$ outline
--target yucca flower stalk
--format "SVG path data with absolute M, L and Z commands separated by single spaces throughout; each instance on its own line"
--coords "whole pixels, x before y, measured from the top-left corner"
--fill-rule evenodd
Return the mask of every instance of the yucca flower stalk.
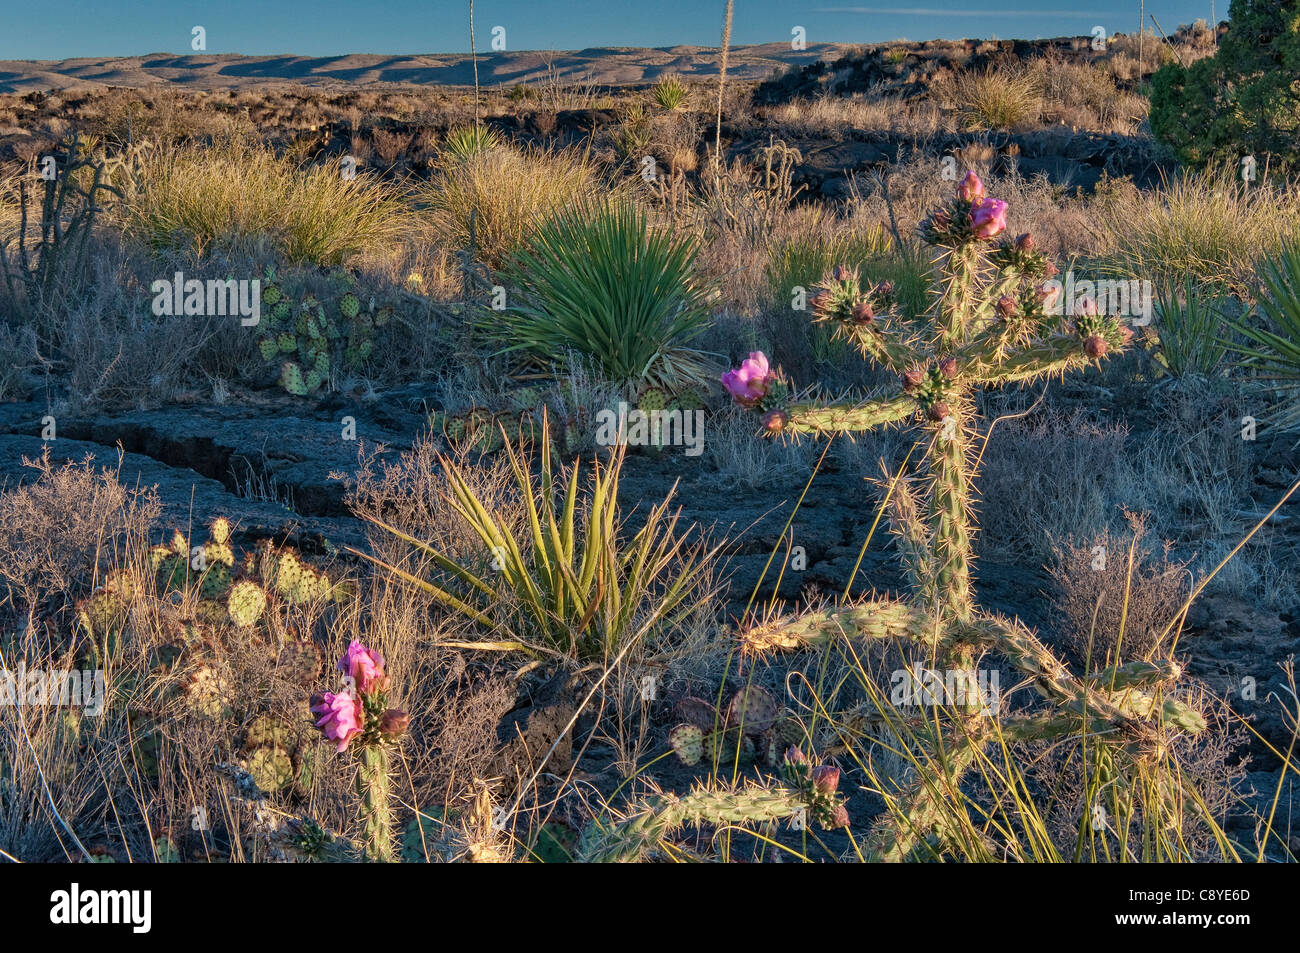
M 968 171 L 951 200 L 920 224 L 920 238 L 935 250 L 940 285 L 928 320 L 911 322 L 896 317 L 891 284 L 863 285 L 855 269 L 838 265 L 827 274 L 811 300 L 816 321 L 828 322 L 869 360 L 899 375 L 896 392 L 869 402 L 788 401 L 789 388 L 760 352 L 722 380 L 739 403 L 763 413 L 763 431 L 769 435 L 817 436 L 857 433 L 887 425 L 912 425 L 924 467 L 917 484 L 890 496 L 891 529 L 899 538 L 912 593 L 907 600 L 874 599 L 765 623 L 743 633 L 750 651 L 803 648 L 846 636 L 905 639 L 922 647 L 941 666 L 956 674 L 957 691 L 944 707 L 952 726 L 940 758 L 946 777 L 938 785 L 921 778 L 892 802 L 889 815 L 868 841 L 873 859 L 904 860 L 927 834 L 943 838 L 936 799 L 956 787 L 993 736 L 987 719 L 995 714 L 981 697 L 975 670 L 977 655 L 993 650 L 1009 660 L 1057 710 L 1052 716 L 1014 715 L 1001 725 L 1003 735 L 1034 739 L 1120 727 L 1128 738 L 1154 743 L 1161 732 L 1204 730 L 1203 716 L 1165 694 L 1179 673 L 1177 666 L 1129 666 L 1101 678 L 1078 679 L 1025 625 L 979 610 L 972 587 L 975 520 L 972 506 L 974 457 L 981 431 L 973 397 L 983 387 L 1044 379 L 1085 368 L 1124 349 L 1133 331 L 1083 298 L 1056 315 L 1059 289 L 1043 284 L 1057 269 L 1035 249 L 1031 235 L 1005 238 L 1007 203 L 989 197 L 978 175 Z
M 378 862 L 393 862 L 395 858 L 393 843 L 393 821 L 389 788 L 390 750 L 409 726 L 409 717 L 403 710 L 388 707 L 387 692 L 390 684 L 383 655 L 354 639 L 337 665 L 345 684 L 343 691 L 314 694 L 311 699 L 311 712 L 317 719 L 315 724 L 326 739 L 336 744 L 337 752 L 342 753 L 352 747 L 357 755 L 357 788 L 361 806 L 363 837 L 367 858 Z

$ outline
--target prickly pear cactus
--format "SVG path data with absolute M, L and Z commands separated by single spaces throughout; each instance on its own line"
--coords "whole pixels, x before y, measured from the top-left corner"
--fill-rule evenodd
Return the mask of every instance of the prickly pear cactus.
M 734 727 L 749 735 L 760 735 L 768 731 L 774 724 L 779 711 L 778 704 L 766 690 L 757 685 L 750 685 L 739 690 L 733 697 L 727 710 L 727 723 L 729 727 Z
M 394 315 L 391 306 L 377 307 L 373 299 L 366 305 L 352 288 L 355 279 L 345 272 L 332 275 L 330 284 L 345 289 L 321 298 L 311 293 L 304 294 L 295 309 L 272 270 L 268 270 L 261 300 L 267 309 L 259 325 L 263 335 L 258 341 L 259 352 L 266 362 L 279 365 L 279 384 L 291 395 L 301 397 L 314 393 L 329 384 L 339 371 L 360 372 L 373 353 L 375 328 L 387 325 Z
M 705 749 L 704 745 L 705 733 L 701 728 L 693 724 L 680 724 L 669 733 L 669 742 L 674 752 L 685 766 L 696 766 L 703 758 Z
M 267 602 L 265 590 L 257 583 L 246 580 L 236 583 L 231 587 L 227 602 L 227 607 L 231 621 L 240 628 L 248 628 L 256 624 L 266 607 Z

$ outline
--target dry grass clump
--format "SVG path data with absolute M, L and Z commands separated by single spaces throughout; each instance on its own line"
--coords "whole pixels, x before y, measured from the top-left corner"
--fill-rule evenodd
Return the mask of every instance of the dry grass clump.
M 444 161 L 427 184 L 418 189 L 416 198 L 425 208 L 423 216 L 437 240 L 451 250 L 473 247 L 477 258 L 492 267 L 500 267 L 511 252 L 520 247 L 532 226 L 553 213 L 595 199 L 605 193 L 592 160 L 581 152 L 522 149 L 505 144 L 479 151 L 460 160 Z
M 1247 292 L 1251 289 L 1256 261 L 1279 251 L 1285 238 L 1300 235 L 1300 188 L 1295 185 L 1243 184 L 1237 168 L 1222 168 L 1182 175 L 1154 190 L 1142 191 L 1129 184 L 1118 184 L 1099 197 L 1098 216 L 1107 251 L 1117 270 L 1158 283 L 1181 285 L 1188 275 L 1203 283 L 1222 283 Z
M 51 463 L 48 452 L 40 459 L 22 461 L 35 470 L 35 480 L 0 494 L 0 575 L 13 608 L 33 616 L 45 609 L 63 609 L 101 583 L 108 569 L 126 564 L 130 551 L 139 551 L 146 543 L 149 530 L 162 509 L 153 491 L 127 490 L 117 481 L 115 468 L 96 467 L 91 458 L 57 467 Z
M 1078 410 L 1070 414 L 1048 411 L 1002 423 L 995 429 L 982 461 L 979 549 L 985 554 L 997 552 L 1024 558 L 1044 558 L 1050 554 L 1050 539 L 1096 534 L 1114 518 L 1113 505 L 1122 488 L 1131 484 L 1131 468 L 1127 454 L 1128 432 L 1122 425 L 1093 423 Z
M 136 186 L 126 196 L 121 209 L 121 226 L 125 234 L 157 250 L 181 250 L 200 258 L 212 251 L 250 252 L 269 245 L 293 262 L 334 265 L 359 254 L 388 255 L 404 232 L 404 206 L 392 189 L 361 173 L 345 180 L 337 162 L 304 170 L 265 147 L 243 148 L 233 146 L 187 146 L 147 150 L 140 156 L 133 178 Z
M 900 96 L 868 93 L 861 97 L 842 97 L 828 93 L 813 98 L 792 100 L 769 108 L 767 117 L 776 122 L 784 132 L 805 135 L 840 135 L 846 127 L 876 131 L 891 131 L 913 136 L 933 134 L 943 126 L 938 107 L 930 100 L 909 100 Z
M 968 130 L 993 129 L 1012 130 L 1036 121 L 1040 113 L 1042 92 L 1037 78 L 1028 70 L 1006 67 L 990 68 L 979 71 L 966 70 L 938 74 L 931 88 L 931 94 L 945 107 L 955 110 L 960 123 Z
M 1064 124 L 1079 129 L 1133 134 L 1147 112 L 1146 98 L 1118 88 L 1114 73 L 1096 64 L 1080 62 L 1057 54 L 1018 64 L 939 73 L 932 84 L 931 95 L 936 102 L 954 112 L 960 126 L 968 131 L 989 130 L 1016 130 L 1042 125 Z
M 1163 657 L 1173 633 L 1161 636 L 1182 607 L 1191 586 L 1186 562 L 1170 560 L 1171 543 L 1166 542 L 1159 556 L 1143 545 L 1147 519 L 1143 514 L 1126 513 L 1131 535 L 1127 540 L 1109 527 L 1087 539 L 1053 541 L 1055 561 L 1050 570 L 1054 585 L 1053 602 L 1061 617 L 1061 634 L 1065 647 L 1090 670 L 1099 670 L 1112 664 Z
M 1113 74 L 1098 65 L 1068 60 L 1060 56 L 1050 56 L 1031 62 L 1028 72 L 1041 96 L 1039 120 L 1047 124 L 1061 123 L 1082 129 L 1135 134 L 1150 105 L 1145 97 L 1118 88 Z
M 453 559 L 469 561 L 483 553 L 482 543 L 456 510 L 438 448 L 431 434 L 425 434 L 405 453 L 394 461 L 380 461 L 375 454 L 362 454 L 356 474 L 348 476 L 347 504 L 358 517 L 379 519 L 424 542 Z M 525 506 L 517 491 L 507 455 L 497 454 L 480 466 L 463 466 L 466 477 L 473 481 L 473 491 L 511 531 L 515 539 L 521 538 L 527 518 Z M 415 574 L 410 564 L 420 565 L 420 553 L 407 544 L 370 525 L 368 539 L 377 557 Z M 467 463 L 466 455 L 453 451 L 450 459 Z

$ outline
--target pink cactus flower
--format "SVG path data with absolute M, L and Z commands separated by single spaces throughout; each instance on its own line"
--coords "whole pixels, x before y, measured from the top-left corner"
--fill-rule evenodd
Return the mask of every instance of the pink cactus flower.
M 1096 316 L 1099 312 L 1097 302 L 1092 298 L 1088 296 L 1084 296 L 1079 298 L 1075 305 L 1075 314 L 1083 316 Z
M 358 692 L 365 694 L 386 690 L 389 684 L 389 679 L 385 671 L 385 658 L 378 652 L 368 648 L 360 641 L 353 639 L 346 653 L 338 664 L 338 669 L 353 680 Z
M 768 360 L 762 352 L 751 352 L 748 358 L 736 369 L 725 372 L 721 377 L 721 382 L 734 399 L 745 405 L 752 405 L 767 393 L 770 370 Z
M 326 739 L 337 743 L 337 752 L 344 752 L 353 738 L 362 732 L 362 706 L 360 700 L 347 691 L 339 693 L 323 693 L 312 698 L 311 712 L 320 718 L 315 723 Z
M 1007 202 L 1001 200 L 985 198 L 979 198 L 972 205 L 970 220 L 972 232 L 977 237 L 983 239 L 990 239 L 998 235 L 1006 229 Z
M 956 191 L 957 197 L 967 202 L 973 202 L 985 196 L 985 187 L 978 175 L 972 170 L 968 170 L 965 176 L 959 184 Z

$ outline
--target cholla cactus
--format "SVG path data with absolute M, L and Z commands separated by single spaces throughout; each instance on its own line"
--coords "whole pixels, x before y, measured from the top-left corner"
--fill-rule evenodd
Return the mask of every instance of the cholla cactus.
M 315 725 L 341 754 L 354 743 L 358 756 L 357 787 L 362 806 L 363 829 L 367 855 L 372 860 L 389 863 L 394 860 L 392 808 L 390 804 L 389 751 L 409 725 L 409 716 L 399 709 L 388 707 L 387 692 L 390 684 L 383 655 L 354 639 L 337 665 L 347 684 L 342 692 L 312 695 L 310 711 L 317 718 Z
M 972 593 L 972 447 L 979 430 L 973 395 L 984 387 L 1042 379 L 1084 367 L 1124 349 L 1133 334 L 1118 318 L 1101 314 L 1089 299 L 1073 303 L 1074 321 L 1052 314 L 1059 288 L 1043 283 L 1057 271 L 1026 236 L 999 239 L 1005 229 L 1006 203 L 988 197 L 978 176 L 969 171 L 949 203 L 933 212 L 920 227 L 921 238 L 937 250 L 941 289 L 928 322 L 909 323 L 893 315 L 893 289 L 888 282 L 864 287 L 853 268 L 835 267 L 812 298 L 815 320 L 830 323 L 869 360 L 898 375 L 897 393 L 869 402 L 789 402 L 787 385 L 758 352 L 721 380 L 737 402 L 761 412 L 766 433 L 796 435 L 852 434 L 891 424 L 914 424 L 925 469 L 916 487 L 900 479 L 891 498 L 891 529 L 898 538 L 913 592 L 907 601 L 871 600 L 758 625 L 744 634 L 749 650 L 796 649 L 843 636 L 907 639 L 926 648 L 940 664 L 958 673 L 959 702 L 949 707 L 961 726 L 944 758 L 955 784 L 991 736 L 974 669 L 976 653 L 994 649 L 1027 675 L 1060 712 L 1012 718 L 1002 725 L 1006 737 L 1055 737 L 1108 723 L 1148 737 L 1160 726 L 1194 732 L 1205 728 L 1204 718 L 1184 705 L 1142 690 L 1167 684 L 1177 675 L 1166 670 L 1125 670 L 1123 689 L 1115 679 L 1077 679 L 1024 625 L 979 611 Z M 880 859 L 903 859 L 940 817 L 932 799 L 948 786 L 918 784 L 898 802 L 896 823 L 880 827 L 871 845 Z
M 766 786 L 750 785 L 734 789 L 699 787 L 682 797 L 666 794 L 655 794 L 634 806 L 625 818 L 617 822 L 596 819 L 584 832 L 579 857 L 586 862 L 636 862 L 668 835 L 685 824 L 738 825 L 769 823 L 788 819 L 798 826 L 811 819 L 827 831 L 847 826 L 850 819 L 838 793 L 839 770 L 830 765 L 815 766 L 797 747 L 786 752 L 783 768 L 789 786 L 775 785 Z

